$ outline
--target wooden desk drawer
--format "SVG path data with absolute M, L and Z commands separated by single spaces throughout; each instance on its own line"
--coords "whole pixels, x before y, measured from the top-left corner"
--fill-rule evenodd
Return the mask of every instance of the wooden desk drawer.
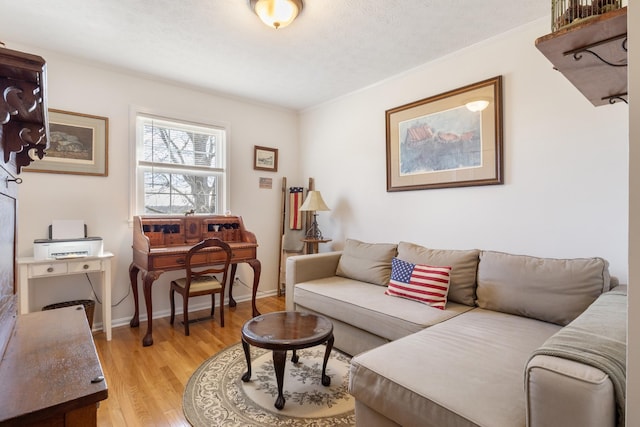
M 186 253 L 181 254 L 155 255 L 152 259 L 153 266 L 152 269 L 178 269 L 185 268 L 185 261 Z M 215 250 L 213 251 L 209 251 L 195 255 L 192 260 L 192 265 L 212 265 L 221 262 L 224 257 L 224 253 L 220 250 Z M 255 248 L 241 248 L 237 249 L 232 249 L 232 262 L 236 263 L 255 258 Z
M 66 263 L 53 263 L 49 264 L 36 264 L 30 266 L 30 277 L 40 277 L 58 275 L 67 273 L 68 267 Z
M 233 249 L 232 252 L 232 260 L 235 262 L 256 258 L 256 249 L 254 248 L 243 248 L 239 249 Z
M 156 256 L 151 260 L 153 264 L 153 269 L 161 269 L 184 268 L 185 262 L 185 254 L 181 255 L 176 255 Z
M 163 269 L 180 268 L 185 268 L 185 264 L 186 254 L 180 254 L 178 255 L 174 255 L 158 256 L 153 259 L 153 263 L 155 268 Z M 196 254 L 192 259 L 192 265 L 202 265 L 207 264 L 207 254 Z
M 89 261 L 68 262 L 68 269 L 69 273 L 76 273 L 97 271 L 101 271 L 101 261 L 97 260 L 93 260 Z

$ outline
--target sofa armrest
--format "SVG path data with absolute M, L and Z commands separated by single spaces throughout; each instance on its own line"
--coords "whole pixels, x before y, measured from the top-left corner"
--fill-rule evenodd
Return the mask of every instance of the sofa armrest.
M 558 357 L 546 355 L 536 355 L 529 362 L 526 368 L 526 427 L 541 427 L 553 425 L 572 427 L 616 427 L 616 404 L 613 384 L 607 374 L 597 368 L 574 361 Z
M 290 311 L 294 310 L 294 305 L 293 296 L 295 284 L 317 279 L 334 276 L 342 253 L 341 251 L 328 252 L 315 254 L 294 256 L 288 258 L 286 262 L 286 289 L 285 293 L 286 299 L 286 310 Z

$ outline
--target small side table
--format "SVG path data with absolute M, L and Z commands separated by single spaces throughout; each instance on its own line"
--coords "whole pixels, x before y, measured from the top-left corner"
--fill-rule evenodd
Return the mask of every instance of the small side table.
M 74 258 L 36 260 L 32 257 L 18 258 L 19 275 L 18 286 L 19 314 L 25 314 L 30 312 L 29 284 L 31 280 L 49 277 L 96 272 L 100 272 L 102 281 L 102 301 L 103 331 L 105 332 L 107 341 L 111 340 L 112 335 L 111 328 L 111 260 L 115 255 L 110 252 L 103 252 L 103 255 Z
M 278 390 L 278 395 L 274 406 L 280 411 L 284 406 L 285 402 L 283 394 L 283 385 L 287 350 L 293 350 L 291 361 L 296 364 L 299 360 L 295 350 L 316 346 L 326 342 L 326 346 L 323 364 L 321 381 L 324 386 L 330 386 L 330 377 L 326 375 L 326 366 L 334 343 L 333 326 L 330 320 L 323 316 L 304 312 L 286 311 L 262 314 L 246 322 L 242 328 L 242 343 L 247 364 L 247 371 L 242 377 L 242 382 L 248 382 L 251 377 L 251 365 L 249 344 L 262 348 L 272 350 L 272 354 Z
M 332 239 L 308 239 L 304 238 L 306 239 L 301 239 L 302 242 L 304 242 L 305 252 L 305 254 L 314 254 L 319 252 L 319 243 L 326 243 L 332 241 Z

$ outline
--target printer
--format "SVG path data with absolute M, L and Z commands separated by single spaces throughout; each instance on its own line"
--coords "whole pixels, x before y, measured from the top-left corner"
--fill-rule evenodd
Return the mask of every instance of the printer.
M 91 256 L 103 256 L 103 239 L 100 237 L 86 237 L 86 225 L 81 221 L 66 221 L 53 221 L 53 224 L 49 226 L 49 239 L 38 239 L 34 240 L 34 260 L 56 259 L 73 258 Z
M 90 256 L 101 256 L 103 253 L 103 239 L 99 237 L 84 237 L 86 238 L 64 239 L 38 239 L 34 240 L 34 260 L 57 259 L 72 258 Z

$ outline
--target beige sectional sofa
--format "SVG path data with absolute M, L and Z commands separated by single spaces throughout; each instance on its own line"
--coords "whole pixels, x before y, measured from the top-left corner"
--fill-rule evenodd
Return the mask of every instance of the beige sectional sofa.
M 541 258 L 478 250 L 437 250 L 406 242 L 395 244 L 371 244 L 348 239 L 343 251 L 290 257 L 286 266 L 286 309 L 321 313 L 334 322 L 335 347 L 352 356 L 349 390 L 356 399 L 357 426 L 470 426 L 501 427 L 584 426 L 603 427 L 624 423 L 624 378 L 626 342 L 626 286 L 612 288 L 607 262 L 600 258 L 560 259 Z M 417 265 L 450 267 L 446 308 L 442 310 L 414 300 L 385 294 L 392 272 L 393 257 Z

